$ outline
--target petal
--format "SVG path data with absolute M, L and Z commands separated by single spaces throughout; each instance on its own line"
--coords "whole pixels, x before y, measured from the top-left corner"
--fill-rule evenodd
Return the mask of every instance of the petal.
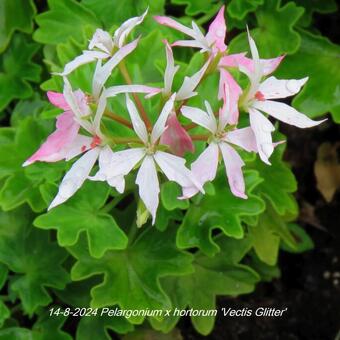
M 80 66 L 86 64 L 93 62 L 93 61 L 105 59 L 110 57 L 110 54 L 106 53 L 107 52 L 93 51 L 83 51 L 83 53 L 65 65 L 63 72 L 59 73 L 55 73 L 62 76 L 65 76 L 69 74 Z
M 211 181 L 216 177 L 218 162 L 219 151 L 217 143 L 211 143 L 200 155 L 191 165 L 191 170 L 201 185 L 203 186 L 206 182 Z M 188 198 L 193 196 L 199 191 L 197 187 L 193 187 L 183 191 L 183 196 Z
M 71 111 L 67 111 L 57 117 L 57 124 L 56 122 L 57 129 L 53 132 L 33 155 L 29 159 L 24 162 L 23 166 L 29 165 L 37 161 L 52 162 L 60 161 L 65 158 L 65 154 L 64 149 L 70 144 L 72 144 L 77 135 L 80 125 L 74 121 L 73 117 L 73 113 Z
M 130 43 L 120 48 L 103 66 L 97 65 L 96 71 L 93 78 L 93 82 L 92 86 L 93 90 L 93 97 L 98 98 L 102 88 L 107 80 L 111 74 L 113 69 L 129 54 L 136 48 L 139 40 L 139 37 Z
M 106 89 L 105 90 L 105 95 L 107 98 L 116 96 L 117 94 L 124 93 L 144 93 L 148 94 L 144 98 L 148 98 L 157 94 L 161 92 L 163 90 L 159 88 L 142 85 L 120 85 L 118 86 L 113 86 Z
M 251 127 L 245 127 L 247 128 L 236 129 L 228 132 L 226 136 L 225 141 L 236 145 L 240 147 L 249 152 L 258 152 L 255 135 Z
M 185 163 L 185 159 L 179 157 L 162 151 L 157 151 L 154 155 L 154 159 L 162 171 L 169 180 L 177 183 L 183 188 L 195 186 L 201 191 L 204 192 L 202 186 L 195 176 L 190 170 L 186 168 Z
M 126 95 L 126 103 L 133 127 L 135 132 L 138 136 L 144 143 L 148 143 L 148 133 L 145 125 L 139 114 L 135 105 L 128 95 Z
M 128 35 L 134 28 L 135 27 L 143 22 L 144 18 L 147 15 L 148 11 L 148 7 L 145 12 L 140 16 L 138 17 L 134 17 L 127 20 L 115 31 L 114 36 L 114 44 L 120 48 L 123 46 L 125 40 Z
M 218 96 L 219 99 L 223 99 L 223 104 L 224 104 L 219 116 L 220 127 L 223 128 L 225 127 L 227 123 L 235 126 L 238 122 L 239 113 L 238 104 L 239 98 L 242 93 L 242 89 L 234 79 L 229 72 L 224 69 L 220 69 L 219 93 Z
M 286 104 L 278 102 L 266 100 L 262 102 L 255 102 L 254 105 L 256 108 L 267 113 L 277 119 L 285 123 L 301 128 L 306 128 L 315 126 L 320 124 L 326 120 L 326 119 L 319 121 L 315 121 L 309 118 L 292 107 Z
M 62 181 L 59 187 L 58 193 L 48 208 L 49 210 L 61 204 L 70 198 L 82 185 L 87 178 L 98 157 L 101 148 L 94 148 L 86 153 L 72 165 L 71 169 L 67 172 Z
M 198 85 L 210 63 L 211 59 L 209 59 L 197 73 L 190 77 L 185 77 L 182 85 L 177 94 L 176 99 L 177 100 L 182 100 L 187 99 L 197 94 L 194 91 Z
M 274 72 L 276 69 L 280 64 L 283 59 L 284 59 L 285 55 L 283 55 L 278 57 L 269 59 L 261 59 L 260 62 L 262 69 L 263 75 L 266 76 Z
M 113 47 L 113 41 L 110 34 L 102 29 L 98 28 L 93 35 L 91 40 L 90 40 L 88 48 L 91 50 L 95 47 L 101 50 L 109 55 L 111 54 Z
M 145 206 L 150 213 L 152 217 L 152 224 L 155 224 L 156 214 L 159 202 L 159 193 L 160 191 L 156 168 L 152 156 L 146 156 L 143 161 L 138 172 L 136 179 L 136 183 L 139 187 L 139 195 L 145 205 Z
M 220 143 L 219 145 L 223 158 L 229 185 L 232 193 L 236 196 L 245 199 L 248 197 L 245 193 L 245 184 L 243 175 L 242 171 L 242 167 L 245 165 L 242 159 L 236 151 L 230 146 L 226 143 Z
M 180 66 L 175 66 L 174 61 L 173 53 L 171 48 L 167 40 L 164 40 L 166 51 L 166 56 L 167 62 L 164 77 L 164 93 L 166 94 L 170 94 L 171 92 L 172 85 L 174 76 L 178 70 Z
M 61 93 L 50 91 L 48 91 L 47 94 L 48 99 L 52 105 L 53 105 L 57 107 L 66 111 L 70 110 L 70 108 L 65 99 L 63 94 Z
M 250 120 L 250 124 L 253 131 L 255 135 L 257 147 L 261 160 L 269 165 L 270 163 L 268 159 L 271 155 L 273 153 L 274 147 L 272 142 L 272 138 L 271 133 L 276 129 L 273 125 L 265 116 L 255 109 L 251 108 L 249 110 Z
M 63 95 L 68 105 L 69 106 L 76 117 L 76 118 L 80 119 L 84 116 L 86 116 L 92 112 L 87 104 L 87 99 L 85 94 L 80 90 L 74 91 L 73 93 L 72 88 L 70 83 L 66 77 L 63 77 L 64 80 L 64 84 Z
M 217 126 L 216 119 L 211 117 L 209 114 L 202 110 L 201 109 L 187 106 L 182 106 L 181 111 L 182 115 L 191 120 L 195 123 L 209 130 L 210 132 L 215 133 L 217 129 Z
M 170 113 L 171 113 L 174 107 L 174 102 L 176 95 L 177 94 L 173 94 L 165 104 L 153 128 L 151 135 L 151 142 L 154 143 L 158 140 L 163 133 L 165 129 L 166 122 Z
M 178 46 L 183 47 L 202 48 L 200 49 L 206 50 L 208 50 L 207 49 L 206 45 L 205 45 L 200 42 L 196 40 L 178 40 L 171 44 L 172 47 Z
M 67 161 L 90 149 L 91 149 L 91 145 L 93 138 L 86 136 L 78 134 L 72 142 L 72 143 L 66 146 L 62 151 L 64 155 L 65 160 Z
M 226 31 L 226 25 L 224 16 L 224 12 L 225 6 L 222 6 L 215 18 L 210 25 L 208 31 L 206 38 L 209 42 L 210 45 L 214 44 L 214 48 L 215 46 L 219 52 L 223 52 L 225 51 L 227 46 L 225 45 Z
M 285 98 L 293 95 L 299 92 L 301 88 L 307 81 L 308 77 L 301 79 L 292 79 L 288 80 L 278 79 L 273 76 L 271 76 L 262 83 L 261 83 L 259 87 L 259 91 L 264 95 L 265 99 Z
M 195 35 L 193 30 L 187 27 L 168 17 L 162 16 L 154 16 L 154 18 L 158 23 L 175 29 L 182 32 L 183 33 L 192 37 Z
M 96 111 L 95 116 L 93 121 L 93 125 L 95 132 L 96 135 L 100 137 L 104 137 L 103 136 L 100 129 L 101 120 L 103 115 L 106 108 L 107 100 L 107 98 L 104 92 L 100 95 L 98 102 Z
M 165 130 L 161 136 L 160 140 L 160 144 L 169 145 L 171 152 L 178 156 L 183 156 L 187 151 L 194 152 L 194 146 L 190 136 L 184 128 L 180 124 L 175 113 L 172 113 L 168 118 Z

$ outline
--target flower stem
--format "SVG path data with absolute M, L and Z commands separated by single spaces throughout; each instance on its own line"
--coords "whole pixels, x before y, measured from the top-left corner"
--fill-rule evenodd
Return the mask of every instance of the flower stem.
M 184 126 L 183 126 L 186 131 L 190 131 L 189 130 L 194 128 L 197 127 L 197 124 L 193 123 L 189 123 L 191 124 L 188 124 Z
M 152 125 L 142 104 L 136 93 L 133 93 L 132 95 L 142 118 L 146 126 L 148 131 L 152 131 Z M 125 80 L 127 84 L 131 85 L 132 81 L 129 73 L 124 61 L 119 62 L 119 69 Z
M 134 143 L 143 144 L 141 140 L 139 138 L 129 137 L 114 137 L 109 139 L 116 144 L 123 144 Z
M 201 141 L 206 141 L 208 140 L 210 136 L 206 134 L 199 134 L 197 135 L 192 135 L 190 136 L 192 140 Z
M 120 123 L 125 126 L 131 129 L 133 129 L 133 127 L 131 123 L 127 120 L 125 118 L 121 117 L 118 115 L 110 111 L 106 110 L 105 109 L 104 115 L 111 118 L 117 122 Z

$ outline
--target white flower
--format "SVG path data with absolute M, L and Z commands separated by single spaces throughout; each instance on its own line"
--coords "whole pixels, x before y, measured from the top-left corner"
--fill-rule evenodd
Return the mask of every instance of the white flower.
M 84 50 L 80 56 L 78 56 L 73 60 L 66 64 L 63 71 L 59 75 L 66 76 L 80 66 L 95 61 L 101 61 L 110 58 L 114 58 L 110 65 L 106 67 L 106 71 L 111 66 L 111 72 L 113 68 L 111 64 L 117 64 L 138 45 L 138 39 L 124 46 L 124 43 L 127 36 L 135 26 L 139 25 L 144 19 L 148 11 L 148 9 L 140 16 L 131 18 L 124 22 L 115 32 L 113 38 L 111 37 L 109 33 L 101 29 L 97 29 L 89 43 L 88 50 Z
M 99 170 L 97 174 L 90 179 L 97 180 L 105 180 L 120 192 L 124 192 L 125 184 L 124 176 L 131 172 L 136 165 L 141 162 L 136 179 L 136 183 L 139 187 L 139 195 L 145 206 L 152 216 L 152 223 L 154 224 L 156 217 L 156 213 L 159 202 L 159 182 L 157 174 L 157 165 L 170 181 L 174 181 L 180 185 L 183 189 L 196 186 L 199 190 L 203 191 L 201 186 L 190 171 L 186 168 L 184 159 L 160 150 L 156 147 L 160 137 L 166 128 L 166 122 L 169 115 L 173 109 L 174 102 L 176 94 L 173 94 L 170 99 L 166 102 L 150 134 L 148 132 L 144 123 L 140 117 L 134 104 L 127 95 L 126 98 L 126 103 L 133 126 L 134 130 L 144 146 L 116 152 L 113 152 L 108 146 L 99 158 Z
M 289 79 L 291 80 L 278 79 L 272 76 L 262 82 L 263 77 L 268 74 L 264 64 L 260 60 L 257 48 L 254 41 L 248 31 L 248 38 L 254 66 L 252 70 L 239 64 L 240 70 L 248 76 L 250 80 L 250 87 L 243 101 L 242 106 L 249 112 L 251 127 L 255 134 L 260 157 L 265 163 L 270 164 L 268 159 L 274 150 L 271 134 L 275 129 L 272 123 L 260 111 L 264 112 L 277 119 L 285 123 L 302 128 L 306 128 L 315 126 L 325 121 L 314 121 L 309 118 L 292 107 L 284 103 L 272 101 L 271 99 L 285 98 L 293 95 L 299 92 L 301 88 L 307 81 L 308 77 L 301 79 Z

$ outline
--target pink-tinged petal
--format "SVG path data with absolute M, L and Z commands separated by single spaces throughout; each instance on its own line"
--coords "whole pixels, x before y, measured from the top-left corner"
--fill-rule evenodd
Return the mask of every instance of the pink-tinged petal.
M 257 152 L 258 150 L 255 135 L 251 127 L 245 127 L 247 128 L 236 129 L 232 131 L 230 131 L 226 134 L 225 141 L 231 143 L 240 147 L 249 152 Z
M 166 124 L 168 117 L 172 111 L 174 107 L 174 103 L 176 95 L 176 93 L 174 93 L 165 104 L 152 130 L 151 137 L 151 142 L 154 143 L 158 140 L 163 133 L 166 128 Z
M 315 126 L 320 124 L 328 119 L 326 119 L 319 121 L 315 121 L 309 118 L 292 107 L 288 105 L 283 103 L 266 100 L 262 102 L 255 102 L 254 105 L 256 108 L 267 113 L 273 117 L 285 123 L 301 128 L 307 128 Z
M 248 197 L 245 193 L 245 184 L 243 175 L 242 171 L 242 167 L 245 165 L 242 159 L 236 151 L 230 146 L 226 143 L 220 143 L 219 145 L 223 158 L 227 176 L 229 185 L 232 193 L 236 196 L 245 199 Z
M 196 40 L 178 40 L 171 44 L 172 47 L 180 46 L 181 47 L 202 48 L 200 49 L 206 50 L 207 48 L 205 45 L 200 42 Z
M 84 116 L 90 115 L 91 111 L 87 103 L 87 98 L 86 96 L 81 90 L 73 91 L 70 83 L 66 77 L 64 77 L 64 84 L 63 95 L 65 100 L 72 111 L 76 118 L 80 119 Z
M 274 72 L 280 64 L 284 58 L 286 56 L 284 55 L 278 57 L 269 59 L 261 59 L 260 61 L 262 69 L 263 75 L 266 76 Z
M 252 59 L 245 56 L 245 53 L 235 54 L 229 55 L 222 57 L 219 63 L 219 66 L 224 67 L 238 67 L 241 71 L 249 76 L 255 71 L 254 67 L 254 63 Z M 285 56 L 280 56 L 280 57 L 269 59 L 260 59 L 260 65 L 262 72 L 262 76 L 266 76 L 274 72 L 281 62 Z
M 174 61 L 173 53 L 171 48 L 167 40 L 162 41 L 164 42 L 166 50 L 166 56 L 167 62 L 165 71 L 164 76 L 164 93 L 166 94 L 170 94 L 171 92 L 173 80 L 175 75 L 179 68 L 179 66 L 175 66 Z
M 127 20 L 115 31 L 114 36 L 114 44 L 120 48 L 122 47 L 128 34 L 138 25 L 142 23 L 148 11 L 148 7 L 145 12 L 140 16 L 131 18 Z
M 156 214 L 159 202 L 159 194 L 160 190 L 156 167 L 152 156 L 146 156 L 143 161 L 137 174 L 136 183 L 139 187 L 139 195 L 148 211 L 149 211 L 152 217 L 152 224 L 155 224 Z
M 93 97 L 98 98 L 101 91 L 105 83 L 111 74 L 114 68 L 128 55 L 136 48 L 139 40 L 139 37 L 130 43 L 122 47 L 102 66 L 98 62 L 93 78 L 92 88 L 93 90 Z
M 70 110 L 70 108 L 65 99 L 63 94 L 61 93 L 50 91 L 48 91 L 47 94 L 48 99 L 53 106 L 54 104 L 54 106 L 64 110 L 66 111 Z
M 220 111 L 220 125 L 224 127 L 228 123 L 235 126 L 238 122 L 239 114 L 238 104 L 239 98 L 242 93 L 242 89 L 241 88 L 229 72 L 222 68 L 220 70 L 220 74 L 219 89 L 218 98 L 223 100 L 223 107 Z
M 63 72 L 59 73 L 55 73 L 62 76 L 65 76 L 69 74 L 76 69 L 81 66 L 95 61 L 98 60 L 106 59 L 110 57 L 110 54 L 106 53 L 107 52 L 93 51 L 83 51 L 83 53 L 65 65 Z
M 190 170 L 186 168 L 185 163 L 185 159 L 162 151 L 157 151 L 154 155 L 154 159 L 164 174 L 169 180 L 177 183 L 183 188 L 189 188 L 193 186 L 197 186 L 198 190 L 204 193 L 201 183 L 197 180 L 195 176 Z
M 65 202 L 76 193 L 88 177 L 90 172 L 96 161 L 100 152 L 100 148 L 94 148 L 86 153 L 73 164 L 71 168 L 66 174 L 63 179 L 59 187 L 58 193 L 48 208 L 49 210 Z
M 128 95 L 126 95 L 126 104 L 134 130 L 138 137 L 146 144 L 148 141 L 148 133 L 145 125 L 139 114 L 135 105 Z
M 210 45 L 214 44 L 214 46 L 219 52 L 223 52 L 225 51 L 227 46 L 225 45 L 226 31 L 226 25 L 224 16 L 224 12 L 225 6 L 222 6 L 212 23 L 210 24 L 206 38 L 209 42 Z
M 72 144 L 73 140 L 76 138 L 79 128 L 79 124 L 76 123 L 73 118 L 73 112 L 67 111 L 57 117 L 57 128 L 47 139 L 40 147 L 22 166 L 26 166 L 38 161 L 50 162 L 54 162 L 62 160 L 65 156 L 63 150 L 68 144 Z
M 293 95 L 299 92 L 302 86 L 308 81 L 308 77 L 301 79 L 289 79 L 291 80 L 278 79 L 273 76 L 271 76 L 262 83 L 260 85 L 258 90 L 262 93 L 265 99 L 270 99 L 285 98 Z
M 198 93 L 194 92 L 194 91 L 199 84 L 201 80 L 211 61 L 211 59 L 209 59 L 197 73 L 190 77 L 185 77 L 182 85 L 177 94 L 176 99 L 177 100 L 184 100 L 196 95 Z
M 207 113 L 201 109 L 187 106 L 183 106 L 181 109 L 181 113 L 187 118 L 191 120 L 195 123 L 209 130 L 210 132 L 215 133 L 217 130 L 217 123 L 215 117 L 213 118 Z
M 154 18 L 159 24 L 167 26 L 171 28 L 173 28 L 183 33 L 192 37 L 194 36 L 194 31 L 191 29 L 168 17 L 162 16 L 154 16 Z
M 61 151 L 61 155 L 62 154 L 64 159 L 67 161 L 77 156 L 82 153 L 86 152 L 92 148 L 91 146 L 93 139 L 94 138 L 78 134 L 72 142 L 64 147 Z
M 106 98 L 113 97 L 117 95 L 117 94 L 126 93 L 144 93 L 146 94 L 145 98 L 149 98 L 161 92 L 163 90 L 159 88 L 142 85 L 120 85 L 118 86 L 113 86 L 108 88 L 104 91 L 105 93 Z
M 190 136 L 184 128 L 180 124 L 175 113 L 172 113 L 168 118 L 167 122 L 166 129 L 161 136 L 160 141 L 161 144 L 168 145 L 170 148 L 171 152 L 178 156 L 183 156 L 187 152 L 194 152 L 194 146 Z
M 253 108 L 249 109 L 250 120 L 250 124 L 253 131 L 255 135 L 258 152 L 262 161 L 270 165 L 269 158 L 274 150 L 271 133 L 276 129 L 271 122 L 261 113 Z
M 110 34 L 102 29 L 98 28 L 93 35 L 89 43 L 89 44 L 88 48 L 91 50 L 96 47 L 109 55 L 111 54 L 113 47 L 113 41 Z
M 201 183 L 202 187 L 206 182 L 211 181 L 216 177 L 217 169 L 218 165 L 219 149 L 217 143 L 211 143 L 200 155 L 191 165 L 191 170 L 197 179 Z M 183 190 L 183 196 L 188 198 L 193 196 L 199 191 L 197 187 L 194 187 Z

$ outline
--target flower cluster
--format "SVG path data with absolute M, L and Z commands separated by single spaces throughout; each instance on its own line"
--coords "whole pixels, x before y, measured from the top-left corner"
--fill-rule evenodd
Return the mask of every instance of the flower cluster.
M 271 136 L 275 128 L 266 114 L 286 123 L 302 128 L 312 127 L 321 123 L 310 119 L 287 104 L 273 100 L 297 94 L 309 78 L 285 80 L 270 76 L 282 61 L 283 55 L 273 59 L 260 59 L 255 43 L 248 31 L 251 59 L 245 53 L 229 54 L 226 43 L 226 28 L 223 5 L 205 35 L 193 21 L 191 29 L 168 17 L 158 16 L 153 18 L 159 23 L 184 33 L 189 38 L 171 43 L 164 41 L 166 64 L 163 89 L 132 83 L 124 59 L 138 47 L 139 38 L 127 43 L 128 36 L 134 28 L 142 23 L 147 13 L 127 20 L 115 32 L 113 36 L 101 29 L 97 29 L 89 43 L 87 50 L 66 65 L 60 74 L 64 81 L 63 93 L 47 92 L 49 101 L 64 112 L 57 117 L 56 129 L 30 158 L 25 162 L 24 166 L 40 161 L 47 162 L 67 161 L 81 155 L 74 163 L 61 182 L 58 193 L 50 205 L 50 209 L 66 201 L 81 187 L 85 180 L 104 181 L 121 193 L 125 191 L 125 176 L 137 168 L 136 183 L 139 188 L 139 195 L 154 224 L 159 203 L 160 187 L 158 173 L 162 173 L 169 180 L 178 183 L 182 189 L 182 196 L 178 199 L 187 199 L 199 192 L 204 193 L 204 184 L 216 177 L 219 161 L 223 161 L 230 190 L 235 196 L 246 199 L 245 186 L 242 170 L 244 163 L 237 149 L 258 153 L 263 162 L 270 164 L 269 159 L 279 141 L 274 143 Z M 205 62 L 195 74 L 185 77 L 179 89 L 173 89 L 173 79 L 179 68 L 175 63 L 172 48 L 176 46 L 198 48 L 205 56 Z M 219 85 L 216 94 L 221 103 L 218 112 L 214 112 L 206 100 L 204 109 L 185 105 L 190 98 L 197 95 L 196 89 L 208 77 L 216 71 L 219 75 Z M 89 96 L 79 89 L 73 90 L 67 77 L 71 72 L 85 64 L 96 62 L 92 85 L 92 92 Z M 102 119 L 104 115 L 134 130 L 138 138 L 113 138 L 104 132 Z M 144 93 L 146 98 L 158 95 L 163 106 L 155 123 L 151 121 L 137 94 Z M 120 94 L 126 94 L 126 107 L 130 120 L 108 111 L 107 100 Z M 186 167 L 185 152 L 194 152 L 194 144 L 197 140 L 206 142 L 206 148 L 190 166 Z M 104 87 L 115 68 L 119 68 L 127 84 Z M 242 89 L 231 73 L 232 68 L 246 75 L 249 80 L 247 88 Z M 240 113 L 249 115 L 249 127 L 238 128 Z M 195 135 L 189 130 L 199 126 L 207 130 L 206 134 Z M 192 120 L 191 124 L 184 125 L 180 123 L 180 116 Z M 98 159 L 99 169 L 95 175 L 90 173 Z M 116 149 L 119 140 L 121 145 Z

